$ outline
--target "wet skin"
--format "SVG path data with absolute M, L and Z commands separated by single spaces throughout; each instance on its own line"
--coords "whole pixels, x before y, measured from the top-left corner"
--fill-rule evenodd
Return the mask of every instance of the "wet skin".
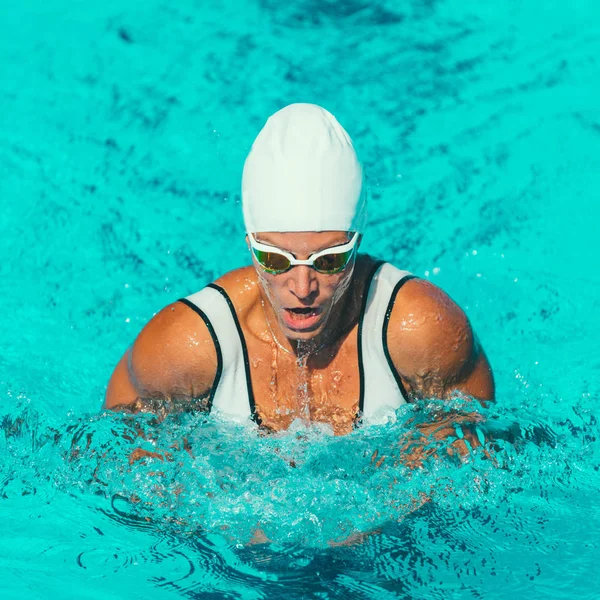
M 275 431 L 287 428 L 294 419 L 328 423 L 337 435 L 351 432 L 358 406 L 359 389 L 357 333 L 359 313 L 367 277 L 374 263 L 370 256 L 358 254 L 341 273 L 332 275 L 321 274 L 309 266 L 295 266 L 284 274 L 268 274 L 257 264 L 230 272 L 215 282 L 226 290 L 234 305 L 247 343 L 256 409 L 264 426 Z M 464 313 L 444 292 L 429 282 L 417 279 L 406 282 L 399 292 L 389 322 L 388 345 L 392 361 L 411 399 L 436 397 L 444 399 L 458 392 L 486 401 L 494 398 L 494 384 L 491 369 Z M 217 356 L 209 330 L 195 312 L 181 302 L 166 307 L 149 322 L 115 368 L 107 389 L 105 405 L 109 409 L 147 410 L 157 406 L 182 408 L 202 406 L 196 401 L 209 395 L 217 370 Z M 300 260 L 322 249 L 345 243 L 349 238 L 345 232 L 263 233 L 256 236 L 259 241 L 289 251 Z

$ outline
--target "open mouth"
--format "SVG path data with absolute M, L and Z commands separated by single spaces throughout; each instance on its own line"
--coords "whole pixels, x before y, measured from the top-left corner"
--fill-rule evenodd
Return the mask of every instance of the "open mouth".
M 322 312 L 322 309 L 318 307 L 300 307 L 296 308 L 286 308 L 283 313 L 285 324 L 292 329 L 299 330 L 309 329 L 319 321 L 319 318 Z
M 319 314 L 320 310 L 315 307 L 303 307 L 301 308 L 291 308 L 285 309 L 290 315 L 292 319 L 298 320 L 302 320 L 315 315 Z

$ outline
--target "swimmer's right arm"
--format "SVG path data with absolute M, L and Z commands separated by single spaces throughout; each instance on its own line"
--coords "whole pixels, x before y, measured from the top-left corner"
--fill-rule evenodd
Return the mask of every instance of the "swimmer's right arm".
M 168 306 L 153 317 L 118 363 L 107 386 L 104 408 L 129 411 L 150 410 L 158 403 L 163 405 L 184 406 L 209 395 L 216 376 L 218 363 L 214 342 L 204 321 L 191 309 L 183 303 L 177 302 Z

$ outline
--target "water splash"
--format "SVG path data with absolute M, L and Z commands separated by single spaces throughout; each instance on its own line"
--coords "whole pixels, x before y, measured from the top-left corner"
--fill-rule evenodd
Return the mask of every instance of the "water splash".
M 363 427 L 344 437 L 298 419 L 287 432 L 265 436 L 254 425 L 238 426 L 201 413 L 170 415 L 161 420 L 150 415 L 94 414 L 56 424 L 24 403 L 2 418 L 0 441 L 5 459 L 0 469 L 0 502 L 15 515 L 3 525 L 14 528 L 7 539 L 14 539 L 24 513 L 48 514 L 48 522 L 61 522 L 73 511 L 81 515 L 82 545 L 75 556 L 80 568 L 94 572 L 128 570 L 143 564 L 156 587 L 181 591 L 246 589 L 251 586 L 258 599 L 289 589 L 289 597 L 300 597 L 308 589 L 318 592 L 344 589 L 365 597 L 379 588 L 420 597 L 436 572 L 442 570 L 447 591 L 469 584 L 475 590 L 483 578 L 494 578 L 506 571 L 510 562 L 500 549 L 520 547 L 523 563 L 510 569 L 528 569 L 531 577 L 554 557 L 538 552 L 558 523 L 579 513 L 583 523 L 592 498 L 588 468 L 578 458 L 584 448 L 593 455 L 590 464 L 600 464 L 594 443 L 599 426 L 584 405 L 574 406 L 573 418 L 543 421 L 526 410 L 496 406 L 485 409 L 460 397 L 447 403 L 432 401 L 401 407 L 385 425 Z M 455 451 L 460 434 L 441 440 L 430 434 L 420 441 L 419 467 L 410 455 L 418 446 L 418 433 L 433 422 L 440 425 L 462 414 L 462 428 L 473 427 L 487 443 L 462 455 Z M 133 546 L 113 545 L 124 536 L 138 540 Z M 551 546 L 561 553 L 565 546 L 557 534 Z M 164 565 L 171 564 L 180 577 L 168 577 Z M 581 526 L 570 521 L 571 536 L 579 536 Z M 152 544 L 141 544 L 139 535 L 157 540 Z M 360 565 L 372 564 L 369 576 Z M 493 545 L 496 549 L 493 557 L 486 549 Z M 100 547 L 91 542 L 101 536 Z

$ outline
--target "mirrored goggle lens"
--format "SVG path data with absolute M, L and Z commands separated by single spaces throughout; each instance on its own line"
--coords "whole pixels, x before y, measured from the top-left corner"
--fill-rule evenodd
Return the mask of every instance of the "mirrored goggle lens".
M 351 257 L 354 250 L 350 250 L 346 252 L 334 254 L 328 254 L 318 257 L 314 262 L 314 268 L 321 273 L 329 274 L 333 274 L 338 272 L 345 268 Z
M 282 273 L 288 270 L 291 265 L 289 260 L 284 255 L 274 252 L 265 252 L 254 248 L 254 255 L 259 263 L 266 271 L 277 274 L 278 273 Z

